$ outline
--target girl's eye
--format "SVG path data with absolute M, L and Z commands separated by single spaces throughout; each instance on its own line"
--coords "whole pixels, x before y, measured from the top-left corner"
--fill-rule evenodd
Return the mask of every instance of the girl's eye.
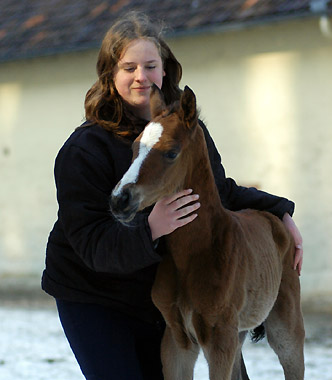
M 132 67 L 128 67 L 124 69 L 124 70 L 128 72 L 132 72 L 136 69 Z
M 152 70 L 156 68 L 156 66 L 154 66 L 150 65 L 152 66 L 147 66 L 148 71 L 149 70 Z

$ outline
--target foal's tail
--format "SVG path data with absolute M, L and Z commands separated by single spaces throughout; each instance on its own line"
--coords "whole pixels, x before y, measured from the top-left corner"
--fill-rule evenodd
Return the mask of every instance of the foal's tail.
M 255 343 L 256 343 L 261 340 L 265 337 L 265 330 L 264 323 L 262 323 L 262 324 L 258 326 L 254 329 L 250 331 L 251 341 Z

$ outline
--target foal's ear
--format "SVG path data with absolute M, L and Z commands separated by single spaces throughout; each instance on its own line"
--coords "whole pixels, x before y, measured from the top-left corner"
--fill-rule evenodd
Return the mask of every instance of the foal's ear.
M 151 117 L 152 119 L 161 114 L 162 112 L 166 107 L 163 94 L 162 92 L 156 84 L 153 84 L 151 89 L 150 98 L 150 109 Z
M 197 124 L 197 117 L 196 98 L 194 92 L 187 86 L 185 86 L 183 93 L 180 100 L 181 110 L 183 114 L 183 116 L 182 116 L 186 126 L 189 128 L 194 128 Z

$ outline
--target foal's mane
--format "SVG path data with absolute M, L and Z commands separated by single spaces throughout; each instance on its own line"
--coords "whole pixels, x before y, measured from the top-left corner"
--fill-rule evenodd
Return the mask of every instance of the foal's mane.
M 180 109 L 180 102 L 178 101 L 176 101 L 172 103 L 166 106 L 166 107 L 163 111 L 161 116 L 163 117 L 163 118 L 168 116 L 176 112 Z
M 177 100 L 172 103 L 166 106 L 165 107 L 161 113 L 160 116 L 163 118 L 165 118 L 176 112 L 180 110 L 180 102 L 181 101 Z M 200 110 L 196 105 L 196 110 L 197 120 L 201 119 L 200 118 Z

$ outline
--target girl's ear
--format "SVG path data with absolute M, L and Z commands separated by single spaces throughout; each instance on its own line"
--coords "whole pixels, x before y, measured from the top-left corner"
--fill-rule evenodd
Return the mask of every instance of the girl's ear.
M 156 84 L 153 84 L 151 89 L 150 98 L 150 108 L 151 118 L 153 119 L 157 116 L 161 114 L 162 112 L 166 107 L 163 94 L 162 92 Z
M 181 108 L 182 117 L 186 127 L 190 129 L 196 127 L 197 123 L 198 120 L 196 104 L 196 98 L 194 92 L 187 86 L 186 85 L 182 94 L 180 102 Z

